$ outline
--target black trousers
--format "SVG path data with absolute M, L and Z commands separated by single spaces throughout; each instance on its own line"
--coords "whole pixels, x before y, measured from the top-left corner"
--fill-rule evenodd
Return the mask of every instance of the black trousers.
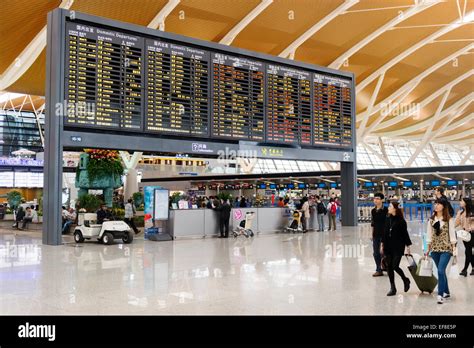
M 124 221 L 133 229 L 135 233 L 138 233 L 138 230 L 134 223 L 134 219 L 132 218 L 125 218 Z
M 471 233 L 471 240 L 468 242 L 463 241 L 465 248 L 465 262 L 463 270 L 467 271 L 470 263 L 472 267 L 472 270 L 474 270 L 474 262 L 472 249 L 474 245 L 473 243 L 474 233 Z
M 22 223 L 22 224 L 21 228 L 25 229 L 27 225 L 27 224 L 32 222 L 32 218 L 23 218 Z
M 391 286 L 395 287 L 395 275 L 394 277 L 395 272 L 405 281 L 406 277 L 403 271 L 399 266 L 401 261 L 402 256 L 403 255 L 398 253 L 394 253 L 392 254 L 385 254 L 386 259 L 387 263 L 387 271 L 389 278 Z
M 229 219 L 231 218 L 221 218 L 219 222 L 220 234 L 223 237 L 228 237 L 229 235 Z

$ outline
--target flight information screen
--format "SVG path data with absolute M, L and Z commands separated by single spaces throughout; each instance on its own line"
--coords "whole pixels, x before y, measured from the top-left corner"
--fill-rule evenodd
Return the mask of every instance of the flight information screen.
M 313 103 L 314 145 L 325 145 L 325 144 L 350 146 L 352 139 L 351 97 L 350 80 L 343 79 L 320 74 L 313 74 L 313 89 L 314 101 Z
M 201 136 L 207 136 L 209 129 L 209 88 L 209 53 L 198 49 L 155 40 L 146 40 L 146 125 L 145 130 L 154 132 Z
M 320 71 L 317 67 L 301 66 L 290 60 L 286 63 L 274 61 L 270 58 L 252 57 L 250 53 L 230 52 L 230 48 L 224 45 L 208 47 L 204 44 L 174 40 L 123 29 L 102 28 L 98 23 L 89 25 L 66 21 L 65 92 L 67 110 L 64 123 L 67 128 L 107 129 L 114 131 L 129 131 L 150 136 L 189 137 L 205 139 L 228 140 L 232 142 L 249 141 L 261 144 L 283 144 L 319 148 L 329 147 L 343 149 L 351 148 L 353 139 L 353 82 L 350 78 Z
M 312 125 L 311 116 L 311 73 L 306 71 L 293 69 L 287 67 L 270 64 L 267 67 L 267 140 L 270 142 L 312 145 L 311 132 Z
M 213 90 L 212 109 L 213 128 L 212 135 L 216 137 L 261 141 L 265 141 L 264 126 L 264 66 L 263 62 L 230 56 L 226 54 L 216 53 L 212 53 L 212 59 L 213 73 L 212 86 Z
M 65 125 L 77 125 L 85 127 L 109 128 L 123 130 L 142 130 L 143 89 L 143 72 L 142 55 L 144 39 L 136 36 L 80 24 L 67 23 L 66 48 L 66 96 L 68 108 L 65 119 Z

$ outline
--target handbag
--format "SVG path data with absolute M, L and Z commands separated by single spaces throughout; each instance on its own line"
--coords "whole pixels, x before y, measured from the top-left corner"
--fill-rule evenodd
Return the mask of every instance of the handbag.
M 456 233 L 457 237 L 463 241 L 468 242 L 471 240 L 471 233 L 464 230 L 458 230 Z
M 382 271 L 388 271 L 388 261 L 387 256 L 383 255 L 385 256 L 382 256 L 381 263 L 381 267 Z
M 423 257 L 419 262 L 416 274 L 421 277 L 431 277 L 433 274 L 433 260 L 429 257 Z

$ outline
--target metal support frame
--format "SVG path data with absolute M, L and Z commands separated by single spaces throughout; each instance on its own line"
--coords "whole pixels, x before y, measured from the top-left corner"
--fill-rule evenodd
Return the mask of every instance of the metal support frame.
M 444 58 L 404 84 L 389 96 L 379 103 L 373 108 L 372 113 L 373 114 L 381 110 L 387 103 L 391 104 L 393 101 L 398 99 L 401 103 L 405 97 L 399 97 L 403 94 L 406 94 L 406 90 L 415 88 L 422 80 L 446 64 L 452 61 L 458 57 L 462 55 L 467 54 L 470 50 L 474 48 L 474 44 L 470 44 Z M 363 117 L 363 112 L 355 116 L 357 120 Z
M 64 80 L 64 62 L 65 38 L 64 24 L 65 18 L 60 11 L 53 11 L 48 13 L 47 38 L 46 89 L 45 135 L 44 174 L 43 227 L 43 244 L 52 245 L 58 245 L 62 244 L 62 238 L 60 229 L 62 221 L 62 213 L 60 208 L 62 201 L 62 188 L 63 152 L 62 141 L 63 119 L 62 115 L 56 115 L 55 106 L 64 100 L 64 87 L 61 86 Z
M 404 138 L 409 140 L 413 138 L 404 134 L 416 132 L 418 130 L 429 126 L 432 121 L 433 117 L 430 117 L 422 121 L 407 127 L 400 129 L 392 131 L 384 131 L 382 136 L 391 137 L 395 137 L 399 136 L 404 135 Z M 474 96 L 474 91 L 468 95 L 457 101 L 444 110 L 441 114 L 440 119 L 442 119 L 452 114 L 457 112 L 460 108 L 464 108 L 465 105 L 469 105 L 473 100 L 472 99 Z
M 358 138 L 362 139 L 361 135 L 365 132 L 365 128 L 366 126 L 373 107 L 384 80 L 385 74 L 381 74 L 378 80 L 374 90 L 371 96 L 367 110 L 361 123 L 357 131 L 358 135 Z
M 460 165 L 465 165 L 470 158 L 474 153 L 474 145 L 471 145 L 471 146 L 469 150 L 466 154 L 462 159 L 460 163 Z
M 156 29 L 163 31 L 165 30 L 165 21 L 168 15 L 177 7 L 180 2 L 180 0 L 169 0 L 168 2 L 158 13 L 150 22 L 147 27 L 149 28 Z
M 387 31 L 391 29 L 401 22 L 406 20 L 411 17 L 439 3 L 439 1 L 425 1 L 414 5 L 410 8 L 400 14 L 373 32 L 341 55 L 332 62 L 328 67 L 339 69 L 345 61 L 361 49 L 374 40 Z
M 338 16 L 343 13 L 349 8 L 359 3 L 359 0 L 346 0 L 346 1 L 330 13 L 323 18 L 317 23 L 310 28 L 294 41 L 279 54 L 279 57 L 288 58 L 290 55 L 294 57 L 296 50 L 305 42 L 328 23 Z
M 419 145 L 405 164 L 406 167 L 410 167 L 413 162 L 414 162 L 416 158 L 430 140 L 440 131 L 432 132 L 435 125 L 439 118 L 444 107 L 448 97 L 451 92 L 451 88 L 446 90 L 446 91 L 437 109 L 432 121 L 430 125 L 426 131 Z
M 65 27 L 70 12 L 60 9 L 56 9 L 48 14 L 47 76 L 46 83 L 45 156 L 45 179 L 43 244 L 58 245 L 62 243 L 61 230 L 62 170 L 63 148 L 71 149 L 89 147 L 133 151 L 151 151 L 189 153 L 197 155 L 218 156 L 223 149 L 238 151 L 253 151 L 258 158 L 275 158 L 273 153 L 279 152 L 278 158 L 287 159 L 304 159 L 333 162 L 341 162 L 341 174 L 346 190 L 343 201 L 344 206 L 343 224 L 354 226 L 357 222 L 355 211 L 357 199 L 355 194 L 356 176 L 356 164 L 355 121 L 352 125 L 353 136 L 351 149 L 314 149 L 295 147 L 275 147 L 271 144 L 263 146 L 250 142 L 223 143 L 215 140 L 176 138 L 146 134 L 139 136 L 131 136 L 118 133 L 95 130 L 64 128 L 63 115 L 56 115 L 55 105 L 64 102 L 65 60 Z M 288 64 L 288 60 L 277 57 L 177 35 L 135 25 L 75 12 L 74 19 L 128 31 L 147 36 L 163 38 L 218 51 L 225 51 L 277 63 Z M 324 73 L 337 74 L 351 79 L 353 87 L 355 78 L 353 74 L 348 72 L 338 72 L 324 67 L 320 67 L 300 62 L 294 62 L 297 67 L 320 71 Z M 352 100 L 355 100 L 355 87 L 351 88 Z M 355 115 L 355 103 L 352 103 L 351 115 Z
M 46 26 L 44 26 L 35 37 L 23 50 L 11 64 L 0 76 L 0 91 L 5 90 L 19 79 L 33 64 L 46 46 L 47 40 Z M 69 9 L 75 0 L 62 0 L 62 1 L 58 8 Z
M 273 0 L 261 0 L 260 4 L 259 4 L 251 11 L 235 26 L 221 39 L 219 43 L 226 45 L 230 45 L 240 32 L 252 21 L 269 6 L 273 3 Z
M 453 88 L 456 85 L 467 79 L 474 74 L 474 69 L 471 69 L 462 75 L 456 78 L 448 84 L 437 90 L 419 103 L 419 107 L 423 108 L 434 100 L 439 97 L 449 89 Z M 383 122 L 376 127 L 376 130 L 382 130 L 385 128 L 392 126 L 401 122 L 413 115 L 413 110 L 409 110 L 409 111 L 401 113 L 401 114 L 387 121 Z
M 365 88 L 381 74 L 386 72 L 392 67 L 419 49 L 427 44 L 432 43 L 436 39 L 458 28 L 463 25 L 469 23 L 458 19 L 449 24 L 449 25 L 435 32 L 421 40 L 395 57 L 371 74 L 357 85 L 357 92 L 361 91 Z M 472 16 L 474 13 L 472 10 L 467 16 Z

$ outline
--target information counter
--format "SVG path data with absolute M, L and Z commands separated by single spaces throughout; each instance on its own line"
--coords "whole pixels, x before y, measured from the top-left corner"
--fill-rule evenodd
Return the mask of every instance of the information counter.
M 219 212 L 209 209 L 190 209 L 188 210 L 170 210 L 170 232 L 174 238 L 187 237 L 196 237 L 219 236 Z M 229 224 L 229 235 L 231 236 L 232 232 L 245 217 L 245 212 L 254 212 L 255 214 L 252 223 L 252 229 L 254 233 L 265 234 L 278 232 L 283 230 L 291 221 L 290 211 L 288 208 L 270 207 L 264 207 L 260 208 L 232 208 Z M 309 226 L 310 230 L 312 226 L 311 220 Z

